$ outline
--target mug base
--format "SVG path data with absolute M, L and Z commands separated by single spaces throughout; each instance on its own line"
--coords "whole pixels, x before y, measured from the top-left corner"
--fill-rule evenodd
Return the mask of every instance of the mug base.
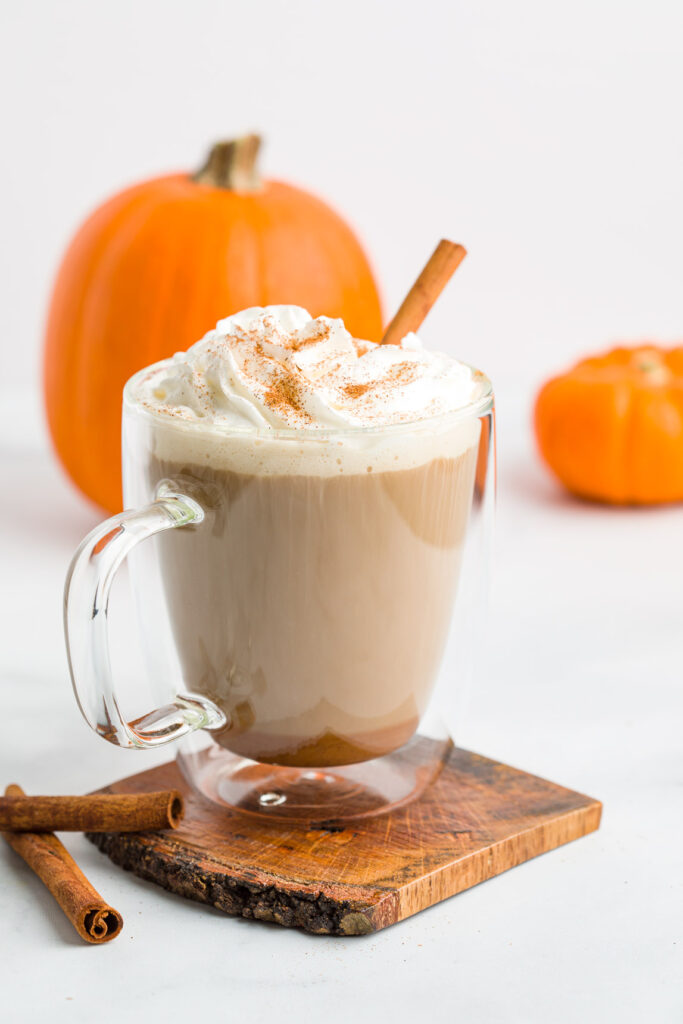
M 392 753 L 354 765 L 320 768 L 299 768 L 264 764 L 231 753 L 212 741 L 201 747 L 194 743 L 184 743 L 179 750 L 177 760 L 183 775 L 196 791 L 212 802 L 243 813 L 279 821 L 306 822 L 323 827 L 337 822 L 371 817 L 389 812 L 417 798 L 440 774 L 453 744 L 449 736 L 437 740 L 416 733 L 408 743 Z

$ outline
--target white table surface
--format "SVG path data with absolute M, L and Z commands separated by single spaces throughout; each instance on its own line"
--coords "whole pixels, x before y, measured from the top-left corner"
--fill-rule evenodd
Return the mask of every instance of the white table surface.
M 232 918 L 179 898 L 119 870 L 80 836 L 65 836 L 65 843 L 94 884 L 126 918 L 122 936 L 104 947 L 83 945 L 42 886 L 10 849 L 0 843 L 0 1017 L 9 1024 L 48 1018 L 56 1022 L 209 1019 L 260 1022 L 373 1020 L 501 1022 L 683 1021 L 683 510 L 613 511 L 576 504 L 558 491 L 535 462 L 524 417 L 503 409 L 497 554 L 487 656 L 456 739 L 468 747 L 600 798 L 605 803 L 601 831 L 523 865 L 374 936 L 334 940 Z M 61 586 L 71 551 L 98 517 L 67 485 L 37 431 L 19 431 L 0 451 L 1 683 L 0 782 L 19 781 L 28 792 L 82 792 L 167 759 L 168 753 L 143 754 L 118 750 L 92 735 L 80 718 L 68 682 L 61 626 Z

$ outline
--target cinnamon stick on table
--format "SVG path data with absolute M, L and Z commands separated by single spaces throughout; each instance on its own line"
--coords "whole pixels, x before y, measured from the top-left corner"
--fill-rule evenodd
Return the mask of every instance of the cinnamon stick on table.
M 84 796 L 26 796 L 16 787 L 8 787 L 5 797 L 0 797 L 0 830 L 40 832 L 65 831 L 110 832 L 132 832 L 176 828 L 183 816 L 184 808 L 182 795 L 176 790 L 136 794 L 96 794 Z
M 44 883 L 82 938 L 91 943 L 103 943 L 116 937 L 124 924 L 121 915 L 104 901 L 88 881 L 66 849 L 53 834 L 2 832 L 3 838 L 25 861 Z M 23 789 L 16 785 L 10 785 L 5 790 L 5 797 L 24 797 Z
M 442 291 L 466 255 L 466 249 L 461 245 L 442 238 L 408 293 L 398 311 L 384 333 L 381 344 L 399 344 L 405 335 L 419 328 Z

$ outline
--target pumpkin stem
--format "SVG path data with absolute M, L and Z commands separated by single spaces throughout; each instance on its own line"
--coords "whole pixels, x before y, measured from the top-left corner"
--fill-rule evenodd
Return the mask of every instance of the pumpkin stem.
M 669 383 L 672 375 L 664 360 L 663 354 L 654 349 L 637 349 L 633 355 L 632 362 L 638 372 L 642 374 L 647 385 L 661 386 Z
M 233 140 L 219 142 L 213 145 L 203 166 L 191 177 L 198 184 L 244 192 L 260 190 L 262 184 L 256 165 L 256 160 L 261 144 L 261 137 L 255 134 L 249 134 Z

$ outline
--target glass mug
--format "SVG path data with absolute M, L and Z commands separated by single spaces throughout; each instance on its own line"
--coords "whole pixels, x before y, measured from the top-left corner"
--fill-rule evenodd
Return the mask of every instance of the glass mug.
M 125 387 L 123 405 L 123 477 L 125 510 L 90 532 L 73 557 L 65 587 L 65 631 L 71 677 L 78 704 L 88 724 L 109 742 L 129 748 L 148 748 L 181 738 L 178 760 L 187 781 L 212 801 L 270 817 L 328 820 L 377 814 L 415 798 L 438 774 L 453 743 L 434 709 L 433 693 L 449 637 L 459 663 L 473 646 L 472 613 L 477 617 L 495 474 L 493 393 L 489 380 L 475 370 L 475 399 L 454 413 L 394 426 L 335 430 L 260 430 L 190 421 L 149 410 L 136 399 L 139 381 L 168 360 L 135 375 Z M 107 623 L 110 587 L 124 558 L 128 561 L 149 673 L 161 706 L 130 721 L 121 711 L 112 676 Z M 452 631 L 456 593 L 468 628 Z M 386 451 L 400 466 L 387 466 Z M 384 464 L 372 466 L 381 450 Z

